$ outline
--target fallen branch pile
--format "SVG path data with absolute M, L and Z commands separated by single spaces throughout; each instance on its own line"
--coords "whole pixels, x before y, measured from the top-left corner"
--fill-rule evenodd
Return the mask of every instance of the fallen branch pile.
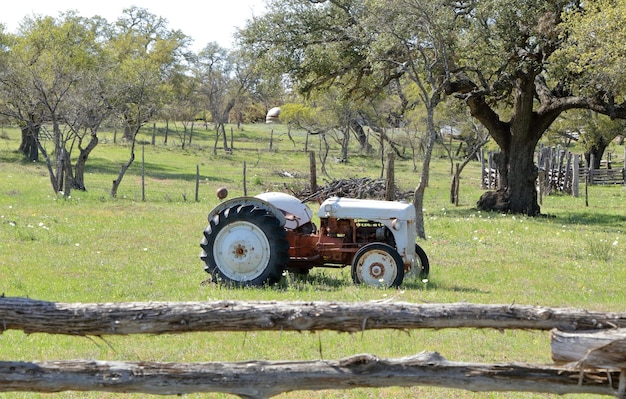
M 324 200 L 331 197 L 344 197 L 362 199 L 371 199 L 384 200 L 386 191 L 386 183 L 385 179 L 374 179 L 366 177 L 362 178 L 340 179 L 335 179 L 329 182 L 324 186 L 318 188 L 318 190 L 312 193 L 309 188 L 295 194 L 298 198 L 302 198 L 304 202 L 309 201 Z M 396 188 L 395 193 L 396 200 L 403 200 L 412 201 L 413 191 L 402 191 Z

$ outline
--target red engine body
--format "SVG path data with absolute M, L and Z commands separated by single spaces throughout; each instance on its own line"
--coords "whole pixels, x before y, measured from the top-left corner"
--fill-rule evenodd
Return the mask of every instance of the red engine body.
M 356 221 L 352 219 L 321 218 L 319 230 L 315 228 L 312 224 L 303 226 L 295 230 L 287 230 L 286 236 L 290 245 L 289 252 L 290 258 L 288 266 L 292 271 L 300 271 L 305 272 L 316 266 L 339 267 L 350 265 L 356 252 L 364 245 L 374 242 L 382 242 L 394 245 L 393 236 L 383 224 L 365 221 Z

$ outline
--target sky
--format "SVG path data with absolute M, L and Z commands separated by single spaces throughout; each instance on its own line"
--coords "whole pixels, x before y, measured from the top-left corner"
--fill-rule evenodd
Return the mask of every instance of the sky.
M 219 43 L 222 47 L 231 48 L 233 35 L 237 28 L 243 28 L 247 20 L 254 16 L 259 16 L 263 14 L 265 7 L 265 0 L 110 0 L 12 0 L 4 4 L 0 13 L 0 23 L 4 24 L 8 32 L 15 33 L 24 17 L 36 15 L 58 17 L 60 12 L 75 10 L 83 17 L 91 17 L 98 15 L 112 22 L 119 18 L 122 14 L 123 9 L 135 6 L 146 9 L 151 13 L 166 19 L 170 30 L 180 30 L 185 34 L 193 39 L 192 47 L 196 52 L 205 47 L 207 43 L 215 41 Z

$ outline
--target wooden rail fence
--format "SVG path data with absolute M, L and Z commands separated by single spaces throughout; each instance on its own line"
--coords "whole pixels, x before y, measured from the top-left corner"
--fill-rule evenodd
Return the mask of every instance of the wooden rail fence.
M 171 395 L 205 392 L 223 392 L 247 398 L 267 398 L 289 391 L 425 385 L 479 391 L 523 391 L 561 394 L 584 393 L 626 398 L 626 313 L 591 312 L 582 309 L 511 305 L 379 303 L 291 302 L 250 302 L 228 301 L 207 302 L 59 303 L 22 298 L 0 297 L 0 331 L 21 330 L 26 333 L 43 333 L 88 336 L 258 330 L 281 331 L 310 331 L 331 330 L 351 333 L 377 329 L 465 328 L 528 329 L 551 331 L 553 364 L 507 363 L 489 364 L 448 361 L 436 352 L 423 352 L 410 357 L 383 359 L 370 354 L 362 354 L 334 360 L 178 363 L 66 360 L 39 362 L 0 361 L 0 392 L 29 391 L 37 392 L 98 391 Z
M 592 154 L 588 163 L 581 155 L 572 153 L 560 147 L 540 147 L 537 152 L 537 166 L 539 170 L 537 182 L 537 186 L 540 196 L 540 202 L 542 196 L 555 192 L 567 193 L 579 197 L 579 185 L 582 183 L 586 185 L 626 185 L 626 163 L 617 161 L 610 152 L 606 154 L 606 159 L 599 163 L 605 167 L 597 168 L 591 166 L 596 164 Z M 486 154 L 483 150 L 478 157 L 481 164 L 481 189 L 499 189 L 500 179 L 495 160 L 497 153 L 491 151 Z M 626 160 L 626 148 L 625 146 L 623 159 Z

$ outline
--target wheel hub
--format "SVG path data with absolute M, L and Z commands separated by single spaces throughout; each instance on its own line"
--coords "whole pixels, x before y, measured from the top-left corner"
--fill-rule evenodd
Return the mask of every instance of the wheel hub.
M 385 268 L 383 264 L 377 262 L 377 263 L 372 264 L 369 269 L 369 273 L 371 277 L 377 280 L 383 277 L 385 273 Z
M 246 247 L 240 244 L 238 244 L 234 250 L 233 253 L 236 259 L 237 258 L 241 258 L 246 256 L 247 252 L 247 251 Z

